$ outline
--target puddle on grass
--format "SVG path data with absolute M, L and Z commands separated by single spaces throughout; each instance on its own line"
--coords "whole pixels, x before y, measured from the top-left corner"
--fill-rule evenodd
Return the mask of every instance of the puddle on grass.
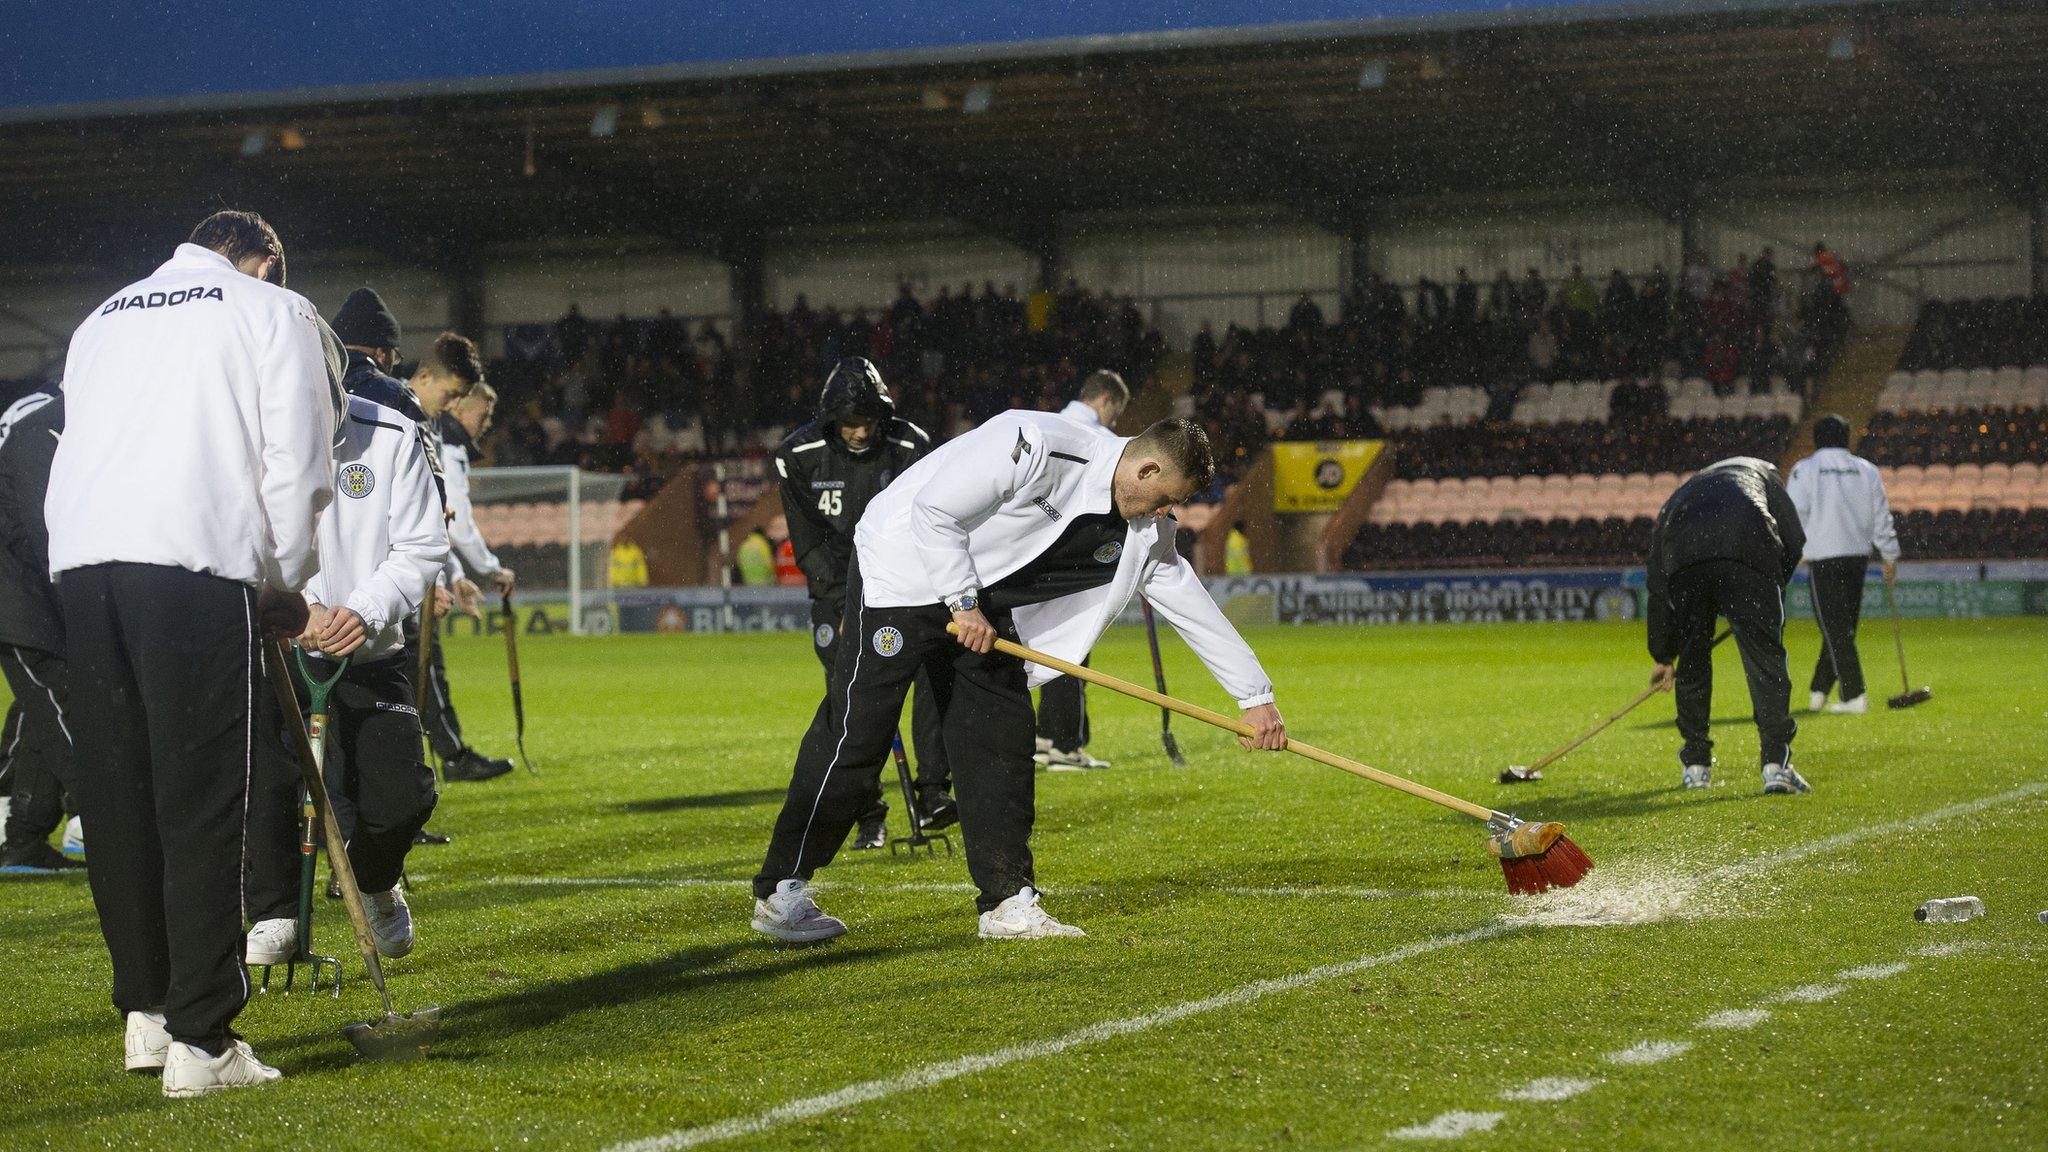
M 1507 923 L 1532 927 L 1600 927 L 1648 924 L 1680 919 L 1694 919 L 1717 915 L 1716 903 L 1703 892 L 1699 878 L 1676 865 L 1625 863 L 1598 867 L 1576 886 L 1518 899 L 1515 909 L 1503 918 Z

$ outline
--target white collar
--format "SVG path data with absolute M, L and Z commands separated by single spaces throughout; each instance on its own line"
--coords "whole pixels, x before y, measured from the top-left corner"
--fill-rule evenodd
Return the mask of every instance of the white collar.
M 159 271 L 174 268 L 208 267 L 238 272 L 233 263 L 217 251 L 188 242 L 179 244 L 172 258 L 160 267 Z
M 1067 403 L 1057 415 L 1094 428 L 1105 428 L 1098 412 L 1091 406 L 1079 400 L 1075 400 Z

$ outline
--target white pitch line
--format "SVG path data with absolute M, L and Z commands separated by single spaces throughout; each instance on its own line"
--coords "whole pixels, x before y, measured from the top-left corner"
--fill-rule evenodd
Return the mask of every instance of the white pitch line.
M 1623 1066 L 1644 1066 L 1663 1062 L 1681 1055 L 1693 1047 L 1691 1041 L 1643 1041 L 1624 1049 L 1606 1054 L 1602 1058 L 1605 1062 Z
M 1905 962 L 1893 962 L 1881 964 L 1872 964 L 1846 970 L 1837 974 L 1837 979 L 1846 980 L 1861 980 L 1865 981 L 1885 979 L 1902 973 L 1910 969 L 1911 965 Z
M 926 1065 L 895 1076 L 854 1084 L 830 1093 L 795 1100 L 753 1115 L 611 1146 L 610 1152 L 667 1152 L 757 1134 L 780 1126 L 1012 1064 L 1053 1055 L 1075 1048 L 1145 1031 L 1218 1010 L 1232 1007 L 1453 947 L 1505 935 L 1514 929 L 1497 921 L 1455 934 L 1433 937 L 1389 951 L 1236 987 L 1202 999 L 1184 1002 L 1141 1015 L 1100 1022 L 1052 1038 Z
M 1740 1030 L 1752 1028 L 1762 1023 L 1772 1015 L 1768 1009 L 1751 1008 L 1749 1009 L 1732 1009 L 1714 1013 L 1702 1019 L 1696 1026 L 1709 1029 Z
M 1806 984 L 1785 991 L 1770 997 L 1771 1002 L 1786 1003 L 1818 1003 L 1831 999 L 1845 991 L 1846 987 L 1840 984 Z
M 1504 921 L 1497 921 L 1452 935 L 1434 937 L 1388 952 L 1244 985 L 1200 1000 L 1185 1002 L 1141 1015 L 1100 1022 L 1057 1037 L 917 1067 L 896 1076 L 862 1082 L 825 1094 L 794 1100 L 759 1113 L 609 1146 L 608 1152 L 664 1152 L 756 1134 L 786 1124 L 1015 1063 L 1060 1053 L 1075 1047 L 1145 1031 L 1197 1015 L 1250 1002 L 1451 947 L 1488 940 L 1516 930 Z M 1905 820 L 1845 832 L 1774 854 L 1723 866 L 1702 875 L 1702 880 L 1737 877 L 1791 863 L 1875 837 L 1900 834 L 2048 791 L 2048 781 L 2038 781 L 2006 792 L 1939 809 Z M 1951 954 L 1922 950 L 1923 955 Z
M 1703 882 L 1747 876 L 1820 855 L 1875 837 L 1890 836 L 1912 831 L 1961 816 L 1971 815 L 2038 794 L 2048 789 L 2048 781 L 2036 781 L 2005 792 L 1934 810 L 1909 819 L 1851 830 L 1775 853 L 1714 868 L 1700 875 L 1698 879 Z
M 1510 1101 L 1551 1102 L 1566 1100 L 1590 1090 L 1601 1082 L 1596 1079 L 1545 1077 L 1501 1092 L 1501 1099 Z
M 1442 1114 L 1423 1124 L 1390 1131 L 1389 1136 L 1398 1139 L 1430 1139 L 1434 1140 L 1455 1139 L 1473 1132 L 1491 1131 L 1505 1116 L 1504 1112 L 1476 1112 L 1454 1111 Z

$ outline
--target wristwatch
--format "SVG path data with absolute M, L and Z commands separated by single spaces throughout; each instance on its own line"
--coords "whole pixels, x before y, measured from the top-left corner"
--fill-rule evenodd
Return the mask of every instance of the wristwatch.
M 950 612 L 957 613 L 966 613 L 976 611 L 978 607 L 978 597 L 975 591 L 970 590 L 947 598 L 944 603 Z

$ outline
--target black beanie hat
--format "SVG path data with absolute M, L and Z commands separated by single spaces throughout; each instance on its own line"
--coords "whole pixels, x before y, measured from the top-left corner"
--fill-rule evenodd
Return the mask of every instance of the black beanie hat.
M 331 327 L 344 344 L 374 348 L 397 348 L 400 342 L 401 329 L 397 320 L 374 290 L 363 286 L 350 294 L 331 323 Z
M 1851 426 L 1845 418 L 1837 414 L 1831 414 L 1821 418 L 1816 424 L 1813 431 L 1813 440 L 1817 448 L 1848 448 L 1851 435 Z

